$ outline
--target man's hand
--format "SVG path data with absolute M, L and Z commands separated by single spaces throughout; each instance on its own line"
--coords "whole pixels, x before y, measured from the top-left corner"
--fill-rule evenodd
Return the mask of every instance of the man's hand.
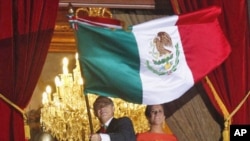
M 90 135 L 90 141 L 101 141 L 101 136 L 98 134 L 94 134 Z

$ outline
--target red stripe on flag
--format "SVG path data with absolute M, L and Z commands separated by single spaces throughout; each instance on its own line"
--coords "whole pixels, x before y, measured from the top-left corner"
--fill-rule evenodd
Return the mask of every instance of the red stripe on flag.
M 189 66 L 193 74 L 194 81 L 197 82 L 211 71 L 217 67 L 227 58 L 231 51 L 230 46 L 221 29 L 219 24 L 217 20 L 209 23 L 199 24 L 179 25 L 178 27 L 180 34 L 183 47 L 188 66 Z
M 216 6 L 213 6 L 209 8 L 201 9 L 201 10 L 190 13 L 186 13 L 182 15 L 179 15 L 179 18 L 176 24 L 177 25 L 187 24 L 191 24 L 204 23 L 211 22 L 215 21 L 221 12 L 221 8 L 220 8 Z

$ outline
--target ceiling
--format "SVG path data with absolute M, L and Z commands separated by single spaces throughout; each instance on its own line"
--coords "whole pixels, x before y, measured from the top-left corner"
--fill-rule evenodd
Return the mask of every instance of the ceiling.
M 107 7 L 111 10 L 110 11 L 119 9 L 120 11 L 124 11 L 124 12 L 132 10 L 149 11 L 154 11 L 154 13 L 162 14 L 166 14 L 173 13 L 172 6 L 171 8 L 170 0 L 138 0 L 134 1 L 116 0 L 58 0 L 60 1 L 58 11 L 55 28 L 51 43 L 49 50 L 49 52 L 76 52 L 76 47 L 73 30 L 71 29 L 69 25 L 67 16 L 69 8 L 69 3 L 71 4 L 74 10 L 75 10 L 80 7 L 93 7 L 100 6 Z

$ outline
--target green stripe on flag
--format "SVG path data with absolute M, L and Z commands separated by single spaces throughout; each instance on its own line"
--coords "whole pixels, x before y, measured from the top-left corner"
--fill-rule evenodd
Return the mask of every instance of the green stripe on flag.
M 139 54 L 136 41 L 134 36 L 132 32 L 119 29 L 111 29 L 93 26 L 83 25 L 78 25 L 77 37 L 79 58 L 83 76 L 85 80 L 85 93 L 94 93 L 105 96 L 118 97 L 128 101 L 138 103 L 142 103 L 142 87 L 141 80 L 139 75 L 140 63 Z

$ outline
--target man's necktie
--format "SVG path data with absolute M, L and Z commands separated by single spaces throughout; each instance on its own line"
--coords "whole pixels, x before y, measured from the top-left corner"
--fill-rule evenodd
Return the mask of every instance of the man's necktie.
M 107 127 L 105 125 L 101 127 L 100 132 L 102 133 L 106 133 L 106 129 Z

